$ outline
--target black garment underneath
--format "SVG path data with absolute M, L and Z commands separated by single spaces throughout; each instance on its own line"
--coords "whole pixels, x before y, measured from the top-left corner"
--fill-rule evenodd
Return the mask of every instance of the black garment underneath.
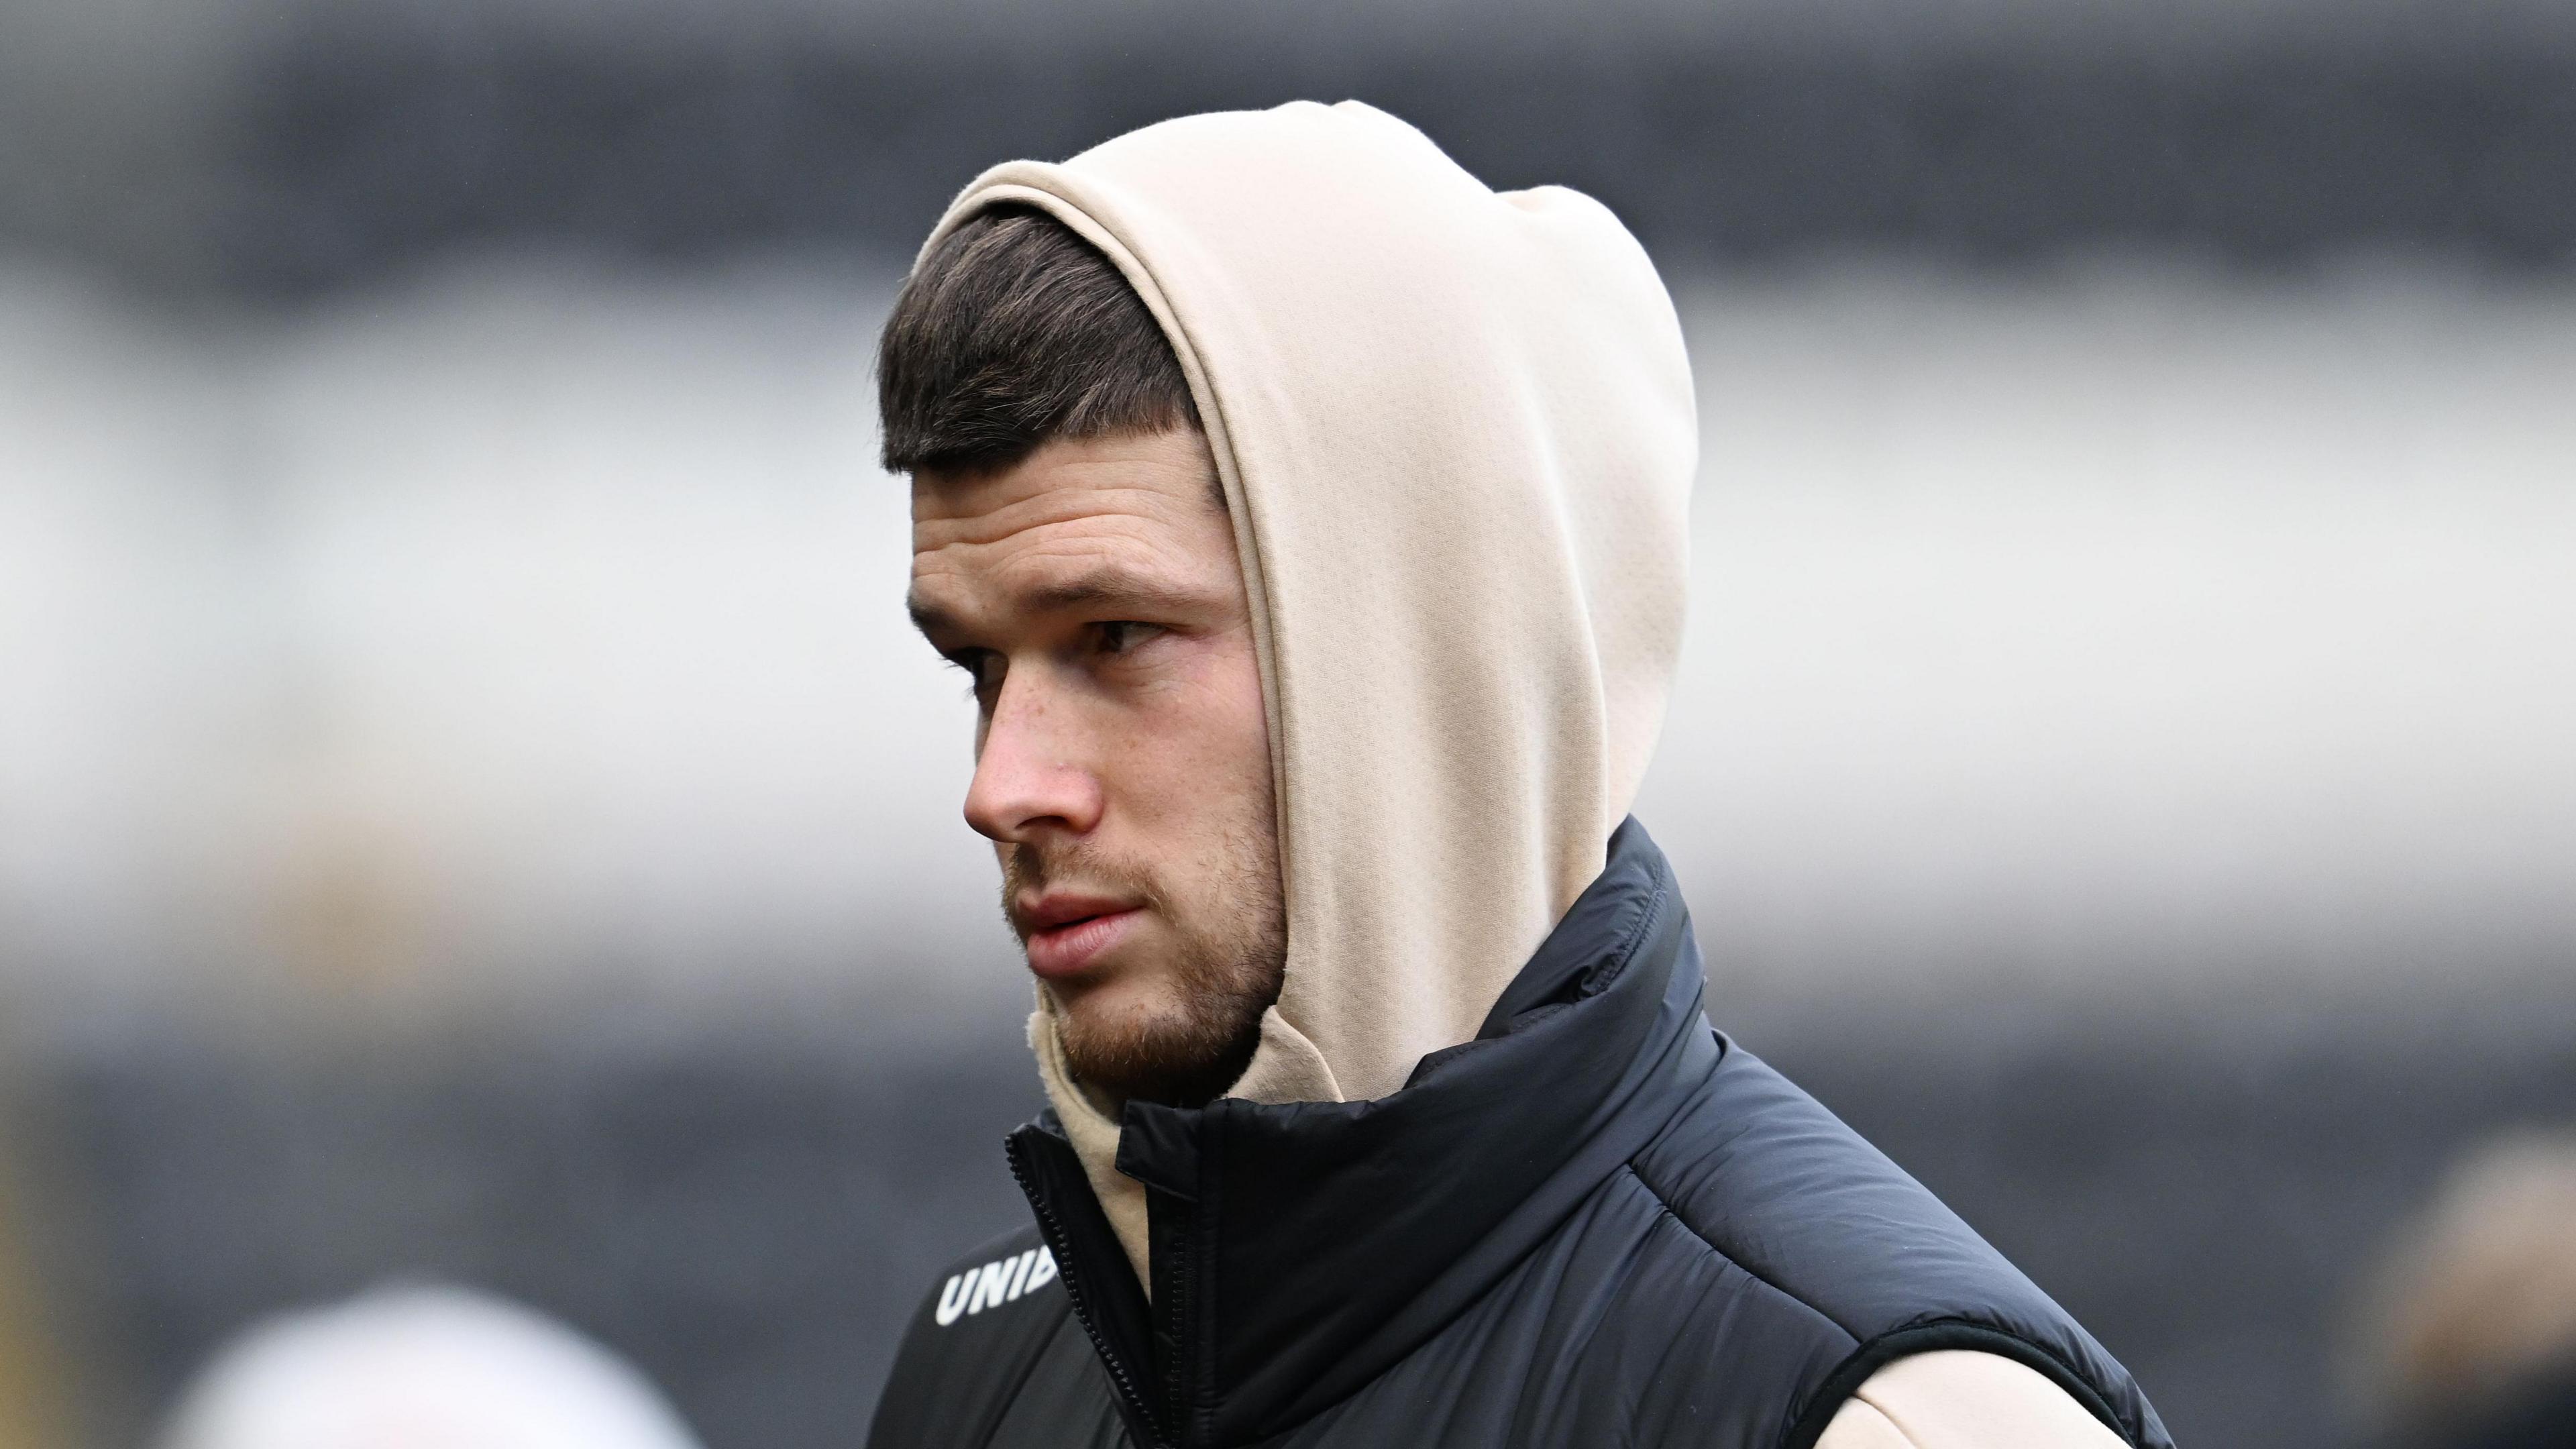
M 2133 1381 L 2090 1336 L 1938 1201 L 1819 1105 L 1705 1023 L 1699 953 L 1665 860 L 1633 819 L 1613 837 L 1608 866 L 1521 972 L 1475 1041 L 1426 1057 L 1401 1092 L 1375 1102 L 1273 1106 L 1228 1099 L 1194 1110 L 1131 1103 L 1123 1114 L 1119 1169 L 1148 1186 L 1153 1293 L 1148 1303 L 1051 1114 L 1011 1135 L 1007 1148 L 1037 1222 L 955 1265 L 915 1316 L 877 1411 L 871 1449 L 1073 1446 L 1776 1446 L 1805 1449 L 1870 1372 L 1905 1354 L 1956 1347 L 1996 1353 L 2038 1369 L 2138 1449 L 2170 1449 L 2165 1431 Z

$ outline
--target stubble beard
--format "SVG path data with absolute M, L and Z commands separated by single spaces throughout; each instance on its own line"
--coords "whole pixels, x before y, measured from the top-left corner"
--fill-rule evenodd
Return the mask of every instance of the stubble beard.
M 1265 808 L 1260 819 L 1226 830 L 1199 899 L 1176 900 L 1148 867 L 1078 843 L 1043 851 L 1021 843 L 1002 852 L 1004 910 L 1020 891 L 1038 894 L 1049 879 L 1071 881 L 1140 898 L 1168 925 L 1173 941 L 1164 976 L 1170 987 L 1157 1006 L 1103 1020 L 1105 1013 L 1055 1012 L 1065 1062 L 1080 1083 L 1116 1098 L 1196 1107 L 1214 1099 L 1241 1077 L 1258 1044 L 1261 1014 L 1277 999 L 1284 970 L 1287 933 L 1274 833 Z

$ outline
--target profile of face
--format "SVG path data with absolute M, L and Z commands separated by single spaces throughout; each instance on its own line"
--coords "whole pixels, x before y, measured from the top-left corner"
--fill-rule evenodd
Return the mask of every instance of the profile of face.
M 1250 1060 L 1262 1011 L 1278 993 L 1286 943 L 1266 721 L 1244 582 L 1204 436 L 1189 428 L 1139 435 L 1051 441 L 1008 470 L 970 475 L 915 475 L 911 614 L 934 648 L 969 675 L 978 707 L 975 774 L 964 806 L 967 823 L 996 843 L 1006 914 L 1057 1013 L 1066 1060 L 1081 1082 L 1117 1097 L 1195 1105 L 1224 1091 Z

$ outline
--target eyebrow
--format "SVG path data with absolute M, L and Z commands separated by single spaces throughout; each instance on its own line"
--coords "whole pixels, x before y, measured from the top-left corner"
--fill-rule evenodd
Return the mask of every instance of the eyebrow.
M 1201 593 L 1113 567 L 1096 568 L 1071 579 L 1044 584 L 1019 593 L 1012 601 L 1018 611 L 1043 614 L 1090 608 L 1133 609 L 1142 613 L 1188 612 L 1204 607 L 1208 600 Z M 907 610 L 916 629 L 929 637 L 960 632 L 957 619 L 916 594 L 907 597 Z

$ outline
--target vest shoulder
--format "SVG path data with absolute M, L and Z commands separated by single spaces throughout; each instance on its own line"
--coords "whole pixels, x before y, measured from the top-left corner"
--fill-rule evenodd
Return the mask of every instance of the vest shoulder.
M 868 1437 L 869 1449 L 891 1449 L 985 1443 L 1036 1364 L 1071 1323 L 1070 1305 L 1053 1260 L 1033 1224 L 992 1240 L 944 1267 L 914 1311 L 881 1394 Z
M 1729 1043 L 1711 1076 L 1630 1164 L 1641 1180 L 1699 1237 L 1750 1272 L 1821 1313 L 1856 1338 L 1865 1339 L 1937 1306 L 2000 1298 L 2035 1311 L 2057 1312 L 2032 1284 L 1938 1199 L 1810 1096 L 1750 1053 Z
M 2167 1445 L 2162 1427 L 2127 1373 L 2079 1324 L 1934 1195 L 1811 1097 L 1751 1054 L 1728 1042 L 1711 1077 L 1630 1164 L 1632 1172 L 1710 1249 L 1841 1329 L 1855 1345 L 1841 1364 L 1805 1395 L 1792 1417 L 1819 1432 L 1834 1409 L 1876 1369 L 1913 1354 L 1959 1348 L 1996 1354 L 2036 1369 L 2137 1445 Z M 1811 1433 L 1793 1434 L 1790 1443 L 1813 1442 Z

